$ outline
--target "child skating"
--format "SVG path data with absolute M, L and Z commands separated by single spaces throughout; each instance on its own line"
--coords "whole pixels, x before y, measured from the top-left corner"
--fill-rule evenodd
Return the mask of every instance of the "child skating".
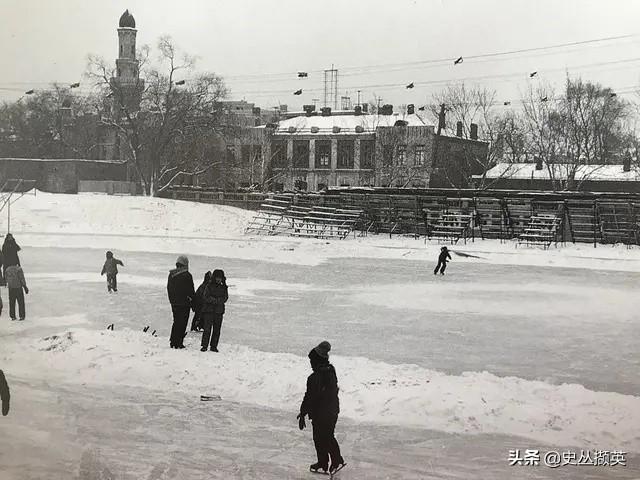
M 346 464 L 341 454 L 339 445 L 334 434 L 339 412 L 339 405 L 337 376 L 334 367 L 329 362 L 329 353 L 331 346 L 329 342 L 323 341 L 308 353 L 313 373 L 308 377 L 306 392 L 299 411 L 298 417 L 300 431 L 306 427 L 305 418 L 307 414 L 312 421 L 313 433 L 313 438 L 317 455 L 317 462 L 309 466 L 311 472 L 318 473 L 328 473 L 332 475 L 343 468 Z
M 111 293 L 111 291 L 117 292 L 117 278 L 118 270 L 117 265 L 124 266 L 122 261 L 114 257 L 112 251 L 106 251 L 106 260 L 103 267 L 101 275 L 107 275 L 107 284 L 108 292 Z
M 445 271 L 448 260 L 452 260 L 448 249 L 445 245 L 441 248 L 441 252 L 438 259 L 438 263 L 434 271 L 435 276 L 439 271 L 443 276 L 445 273 Z

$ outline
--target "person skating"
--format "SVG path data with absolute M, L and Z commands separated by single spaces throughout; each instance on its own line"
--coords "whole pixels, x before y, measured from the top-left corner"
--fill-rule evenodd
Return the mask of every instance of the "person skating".
M 3 274 L 5 274 L 8 267 L 14 265 L 20 265 L 18 253 L 21 249 L 15 240 L 11 233 L 7 233 L 4 242 L 2 246 L 2 262 Z
M 106 251 L 106 259 L 101 272 L 101 276 L 106 274 L 108 292 L 111 293 L 111 291 L 117 292 L 117 283 L 118 265 L 124 266 L 122 261 L 114 257 L 112 251 Z
M 194 315 L 192 321 L 191 327 L 191 331 L 199 331 L 203 330 L 203 323 L 201 317 L 202 299 L 205 288 L 209 281 L 211 277 L 211 271 L 209 271 L 205 274 L 203 283 L 199 286 L 195 293 L 194 308 Z
M 340 448 L 334 434 L 339 412 L 338 384 L 335 369 L 329 362 L 329 353 L 331 346 L 328 341 L 324 341 L 310 351 L 308 355 L 313 372 L 308 378 L 306 390 L 298 416 L 300 430 L 305 428 L 305 416 L 308 415 L 312 422 L 314 443 L 317 455 L 317 462 L 309 466 L 312 472 L 328 472 L 332 474 L 344 467 L 346 464 L 340 452 Z
M 446 266 L 448 260 L 452 260 L 448 249 L 445 245 L 441 248 L 441 252 L 438 259 L 438 263 L 434 271 L 434 275 L 440 272 L 443 276 L 445 273 Z
M 5 277 L 9 293 L 9 306 L 10 316 L 12 320 L 16 320 L 15 311 L 15 304 L 17 300 L 19 311 L 19 320 L 25 320 L 25 307 L 24 294 L 28 294 L 29 290 L 27 286 L 22 268 L 18 265 L 12 265 L 6 268 Z
M 176 261 L 176 268 L 171 270 L 168 277 L 167 286 L 168 297 L 171 305 L 173 317 L 173 322 L 170 339 L 170 344 L 171 348 L 185 348 L 183 343 L 186 332 L 190 310 L 192 309 L 195 295 L 193 279 L 188 270 L 188 258 L 182 254 Z
M 204 329 L 201 344 L 201 351 L 206 351 L 208 344 L 212 352 L 218 352 L 218 345 L 223 317 L 225 310 L 225 304 L 228 299 L 228 288 L 226 284 L 226 278 L 223 270 L 216 269 L 213 272 L 209 281 L 204 289 L 202 300 L 201 315 Z

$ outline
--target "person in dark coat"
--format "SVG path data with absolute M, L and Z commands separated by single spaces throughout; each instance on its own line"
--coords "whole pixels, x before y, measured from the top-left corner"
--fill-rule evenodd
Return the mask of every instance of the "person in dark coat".
M 228 288 L 226 284 L 226 278 L 223 270 L 215 269 L 212 274 L 210 280 L 204 289 L 201 313 L 204 331 L 203 332 L 201 344 L 201 351 L 206 351 L 208 344 L 211 351 L 218 352 L 218 345 L 223 317 L 225 310 L 225 304 L 228 299 Z
M 2 407 L 2 415 L 4 416 L 8 415 L 10 407 L 10 391 L 4 374 L 2 370 L 0 370 L 0 396 Z
M 114 257 L 112 251 L 106 251 L 106 259 L 101 272 L 101 276 L 106 274 L 108 291 L 110 293 L 112 290 L 117 293 L 117 283 L 118 265 L 124 266 L 122 261 Z
M 437 265 L 434 271 L 434 275 L 440 272 L 444 276 L 447 263 L 447 259 L 451 261 L 451 257 L 449 251 L 446 246 L 442 246 Z
M 211 271 L 205 272 L 205 274 L 203 283 L 199 286 L 195 293 L 194 308 L 194 315 L 192 321 L 191 327 L 191 331 L 199 331 L 203 329 L 201 318 L 202 301 L 205 287 L 206 287 L 211 277 Z
M 25 305 L 24 294 L 28 294 L 29 290 L 27 286 L 22 268 L 18 265 L 12 265 L 7 268 L 5 276 L 9 293 L 9 308 L 11 321 L 16 319 L 15 310 L 15 304 L 18 303 L 19 315 L 19 320 L 25 320 Z
M 316 472 L 320 471 L 334 473 L 346 465 L 344 459 L 341 455 L 340 448 L 334 434 L 339 412 L 338 384 L 335 369 L 329 362 L 329 353 L 331 346 L 328 341 L 323 341 L 308 353 L 313 373 L 308 377 L 306 391 L 298 414 L 299 426 L 301 430 L 305 428 L 305 416 L 308 415 L 312 422 L 313 430 L 313 438 L 317 455 L 317 462 L 309 466 L 310 470 Z M 329 467 L 329 458 L 332 462 Z
M 6 271 L 6 268 L 13 265 L 20 265 L 18 253 L 21 249 L 15 240 L 11 233 L 7 233 L 4 242 L 2 246 L 2 259 L 3 275 Z
M 186 332 L 190 310 L 192 309 L 195 295 L 193 280 L 192 276 L 188 270 L 188 258 L 182 254 L 176 261 L 176 268 L 171 270 L 168 277 L 167 286 L 168 297 L 172 308 L 173 318 L 173 323 L 170 340 L 170 347 L 179 349 L 185 348 L 183 343 Z

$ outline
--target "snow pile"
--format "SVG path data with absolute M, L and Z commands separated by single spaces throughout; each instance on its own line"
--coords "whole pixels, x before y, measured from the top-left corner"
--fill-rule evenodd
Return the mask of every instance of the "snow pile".
M 16 232 L 93 234 L 146 235 L 197 236 L 222 238 L 230 236 L 235 237 L 241 235 L 247 223 L 253 216 L 252 212 L 232 207 L 138 196 L 111 196 L 96 194 L 82 194 L 76 195 L 54 194 L 37 191 L 25 195 L 14 204 L 11 211 L 12 230 Z
M 332 360 L 339 374 L 342 415 L 352 419 L 386 424 L 411 426 L 457 433 L 495 433 L 515 435 L 556 444 L 598 448 L 604 445 L 640 452 L 640 398 L 615 393 L 590 391 L 579 385 L 553 385 L 539 381 L 529 381 L 511 377 L 501 378 L 486 372 L 476 372 L 453 376 L 412 365 L 392 365 L 363 358 L 334 356 Z M 304 392 L 305 380 L 309 372 L 308 359 L 291 354 L 261 352 L 245 346 L 221 344 L 221 354 L 198 352 L 197 337 L 188 337 L 189 348 L 183 352 L 166 348 L 166 339 L 127 329 L 113 332 L 73 328 L 56 335 L 49 335 L 34 344 L 33 340 L 18 340 L 5 352 L 12 374 L 31 377 L 46 368 L 48 381 L 119 386 L 125 385 L 162 390 L 177 389 L 194 395 L 215 394 L 226 400 L 244 402 L 295 412 Z

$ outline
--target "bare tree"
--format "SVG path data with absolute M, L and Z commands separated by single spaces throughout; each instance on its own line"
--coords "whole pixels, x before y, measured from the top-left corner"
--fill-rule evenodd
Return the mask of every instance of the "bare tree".
M 511 172 L 511 168 L 503 169 L 498 177 L 487 178 L 486 172 L 501 161 L 516 162 L 522 154 L 520 143 L 519 123 L 514 115 L 507 113 L 500 113 L 496 106 L 496 92 L 477 86 L 468 86 L 463 83 L 446 87 L 443 91 L 434 94 L 429 109 L 435 119 L 439 119 L 441 108 L 444 104 L 447 121 L 444 126 L 444 133 L 449 137 L 459 137 L 469 141 L 472 137 L 472 128 L 477 128 L 476 138 L 472 138 L 486 143 L 486 150 L 482 145 L 471 142 L 458 142 L 452 139 L 446 142 L 452 145 L 456 144 L 455 152 L 448 152 L 441 148 L 434 153 L 437 164 L 433 175 L 440 176 L 451 188 L 461 188 L 469 186 L 472 176 L 476 177 L 476 188 L 488 188 Z M 442 143 L 441 139 L 436 138 L 436 142 Z
M 105 122 L 125 141 L 128 159 L 137 173 L 146 194 L 155 195 L 166 189 L 182 176 L 199 175 L 214 167 L 217 163 L 206 153 L 212 150 L 206 142 L 217 142 L 216 104 L 227 95 L 227 90 L 221 77 L 213 74 L 195 72 L 195 58 L 179 52 L 170 37 L 161 37 L 158 42 L 158 62 L 154 67 L 149 60 L 149 49 L 145 46 L 139 53 L 139 77 L 127 82 L 114 81 L 113 69 L 100 57 L 89 56 L 87 75 L 111 96 L 117 109 L 105 118 Z

